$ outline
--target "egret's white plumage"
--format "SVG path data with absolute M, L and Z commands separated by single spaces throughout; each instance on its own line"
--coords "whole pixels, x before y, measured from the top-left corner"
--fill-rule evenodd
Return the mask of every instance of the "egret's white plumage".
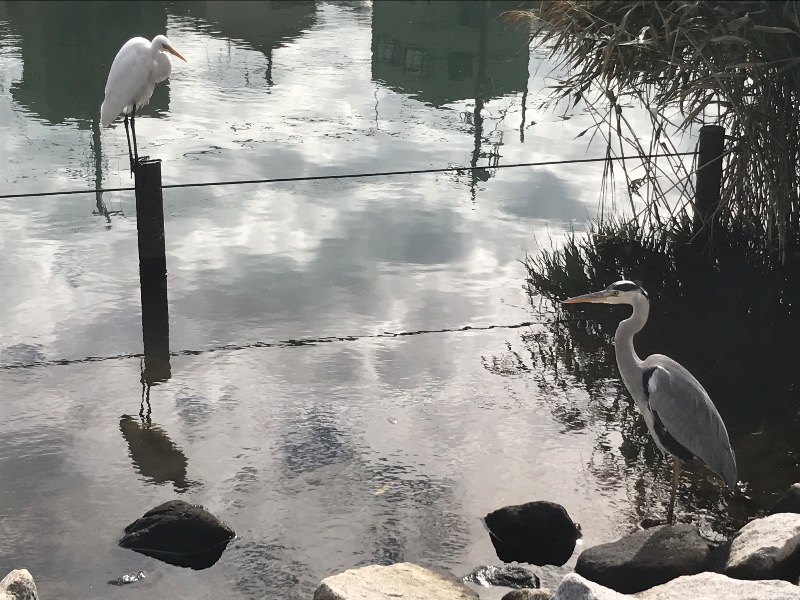
M 108 126 L 121 114 L 126 115 L 124 120 L 132 175 L 139 161 L 135 129 L 135 112 L 149 102 L 156 84 L 167 78 L 171 72 L 171 62 L 166 53 L 170 53 L 185 61 L 182 55 L 174 49 L 166 36 L 158 35 L 151 42 L 141 37 L 133 38 L 124 44 L 117 54 L 112 64 L 105 89 L 105 97 L 101 107 L 101 126 Z M 131 149 L 131 136 L 134 141 Z M 130 133 L 128 124 L 130 114 Z
M 172 65 L 168 52 L 186 61 L 173 47 L 166 36 L 158 35 L 151 41 L 141 37 L 132 38 L 124 44 L 117 54 L 112 64 L 105 88 L 105 98 L 101 107 L 101 126 L 108 126 L 121 114 L 130 114 L 147 104 L 151 97 L 156 84 L 170 76 Z

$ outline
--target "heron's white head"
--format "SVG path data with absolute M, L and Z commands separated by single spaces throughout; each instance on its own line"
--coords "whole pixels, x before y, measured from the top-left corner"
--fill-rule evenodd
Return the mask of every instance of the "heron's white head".
M 177 57 L 186 62 L 186 59 L 176 50 L 175 50 L 170 41 L 165 35 L 159 35 L 152 39 L 151 48 L 156 51 L 165 51 Z
M 643 300 L 647 301 L 648 297 L 647 292 L 638 284 L 632 281 L 626 280 L 621 280 L 610 285 L 604 290 L 562 300 L 562 304 L 583 303 L 629 304 L 633 305 Z

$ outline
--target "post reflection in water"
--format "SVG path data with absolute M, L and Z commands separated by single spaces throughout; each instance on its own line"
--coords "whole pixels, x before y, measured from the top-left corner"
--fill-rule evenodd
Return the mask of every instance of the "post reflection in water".
M 142 329 L 144 355 L 144 366 L 142 374 L 142 381 L 149 385 L 169 380 L 171 376 L 171 370 L 169 340 L 169 314 L 167 288 L 167 276 L 161 277 L 142 277 L 141 284 Z

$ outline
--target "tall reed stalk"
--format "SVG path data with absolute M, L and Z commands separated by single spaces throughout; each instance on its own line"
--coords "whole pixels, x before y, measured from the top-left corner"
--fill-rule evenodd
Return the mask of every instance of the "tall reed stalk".
M 674 228 L 682 229 L 692 215 L 693 187 L 692 167 L 676 159 L 646 159 L 655 152 L 676 149 L 671 139 L 700 124 L 722 124 L 729 136 L 723 176 L 722 198 L 714 219 L 718 226 L 747 232 L 755 248 L 776 252 L 782 261 L 796 257 L 800 248 L 800 3 L 791 1 L 756 1 L 544 0 L 536 12 L 514 11 L 506 15 L 511 22 L 533 23 L 533 42 L 546 49 L 566 76 L 559 79 L 549 99 L 584 102 L 596 119 L 593 134 L 605 138 L 608 155 L 637 153 L 642 159 L 641 174 L 621 167 L 631 197 L 642 196 L 645 208 L 633 214 L 642 235 L 660 237 Z M 628 106 L 643 104 L 651 118 L 651 132 L 637 131 L 628 118 Z M 615 176 L 610 166 L 607 175 Z

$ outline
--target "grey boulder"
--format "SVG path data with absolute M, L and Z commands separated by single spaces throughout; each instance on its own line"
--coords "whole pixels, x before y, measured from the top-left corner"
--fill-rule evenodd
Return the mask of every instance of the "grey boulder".
M 711 547 L 694 526 L 680 524 L 660 526 L 631 534 L 617 541 L 588 548 L 578 558 L 575 570 L 577 574 L 608 588 L 627 594 L 638 592 L 666 582 L 683 575 L 691 575 L 711 569 L 714 558 Z
M 728 558 L 724 570 L 724 574 L 741 579 L 789 579 L 796 581 L 800 571 L 798 560 L 800 556 L 800 513 L 777 513 L 772 515 L 752 521 L 739 530 L 732 541 Z
M 589 580 L 575 573 L 564 576 L 551 600 L 631 600 L 630 596 L 627 596 Z
M 0 600 L 38 600 L 38 592 L 34 581 L 30 573 L 27 569 L 17 569 L 11 571 L 7 576 L 0 581 Z
M 441 571 L 435 571 L 413 563 L 400 563 L 389 566 L 373 565 L 348 570 L 324 579 L 314 593 L 313 600 L 478 600 L 479 596 L 451 574 Z
M 633 595 L 624 595 L 575 574 L 566 575 L 551 600 L 800 600 L 800 588 L 785 581 L 776 580 L 750 581 L 737 580 L 717 573 L 705 572 L 698 574 L 680 577 L 668 582 Z
M 774 580 L 754 581 L 744 581 L 731 578 L 721 574 L 707 572 L 690 576 L 683 576 L 667 583 L 636 594 L 635 599 L 644 600 L 800 600 L 800 588 L 785 581 Z

